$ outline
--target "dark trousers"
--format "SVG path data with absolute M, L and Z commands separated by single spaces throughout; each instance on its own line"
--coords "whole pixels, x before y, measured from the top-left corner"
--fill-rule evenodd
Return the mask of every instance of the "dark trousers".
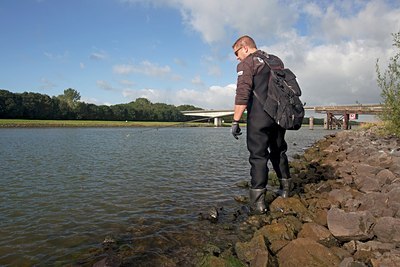
M 290 178 L 288 160 L 286 154 L 287 148 L 287 144 L 285 140 L 285 134 L 286 130 L 275 123 L 271 117 L 264 111 L 262 106 L 256 98 L 252 98 L 247 108 L 248 112 L 247 127 L 247 147 L 250 153 L 249 161 L 251 165 L 251 169 L 250 173 L 251 177 L 251 187 L 254 189 L 266 188 L 268 181 L 268 160 L 270 160 L 278 178 Z

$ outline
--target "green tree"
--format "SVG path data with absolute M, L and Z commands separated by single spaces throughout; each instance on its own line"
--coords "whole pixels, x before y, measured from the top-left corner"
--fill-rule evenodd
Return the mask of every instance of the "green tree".
M 65 90 L 64 89 L 64 94 L 57 96 L 60 102 L 59 101 L 59 106 L 61 117 L 61 119 L 76 119 L 76 109 L 77 111 L 79 101 L 81 97 L 79 92 L 74 89 L 70 88 L 69 88 Z
M 21 96 L 18 94 L 13 93 L 6 90 L 0 90 L 0 118 L 23 118 L 23 113 Z
M 400 32 L 394 34 L 392 34 L 394 42 L 393 45 L 397 51 L 395 55 L 390 58 L 387 68 L 384 72 L 381 72 L 379 66 L 379 58 L 376 63 L 377 80 L 378 86 L 382 89 L 381 95 L 383 99 L 384 111 L 381 115 L 381 119 L 385 122 L 385 126 L 390 132 L 400 136 Z

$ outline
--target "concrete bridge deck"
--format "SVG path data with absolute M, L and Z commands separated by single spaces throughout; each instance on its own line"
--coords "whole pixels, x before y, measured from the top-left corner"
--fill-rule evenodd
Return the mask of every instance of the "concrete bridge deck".
M 335 115 L 343 116 L 343 124 L 348 127 L 349 114 L 362 114 L 375 115 L 383 112 L 383 106 L 380 104 L 357 104 L 353 105 L 346 105 L 324 106 L 304 106 L 305 110 L 313 111 L 317 113 L 327 113 L 327 123 L 329 129 L 329 124 L 332 128 L 332 123 L 339 123 L 338 120 L 333 119 Z M 189 111 L 182 111 L 183 115 L 190 116 L 208 117 L 214 119 L 214 124 L 217 126 L 221 126 L 222 122 L 222 117 L 229 116 L 234 114 L 234 110 L 193 110 Z

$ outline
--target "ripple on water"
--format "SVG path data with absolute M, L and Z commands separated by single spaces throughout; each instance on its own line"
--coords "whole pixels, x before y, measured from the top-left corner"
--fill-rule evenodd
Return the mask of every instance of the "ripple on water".
M 235 187 L 236 182 L 248 179 L 249 173 L 248 155 L 244 137 L 237 141 L 232 139 L 228 128 L 170 128 L 144 132 L 140 129 L 130 128 L 52 128 L 46 129 L 0 129 L 0 136 L 0 223 L 0 265 L 40 265 L 67 264 L 79 260 L 87 263 L 95 260 L 96 251 L 101 251 L 106 236 L 120 236 L 124 253 L 128 254 L 135 250 L 144 253 L 129 255 L 147 264 L 152 256 L 173 251 L 180 251 L 182 255 L 190 255 L 191 251 L 209 239 L 213 225 L 197 222 L 197 215 L 212 206 L 223 206 L 227 209 L 235 207 L 233 197 L 243 193 L 242 189 Z M 288 132 L 289 156 L 297 153 L 325 135 L 325 131 L 305 131 Z

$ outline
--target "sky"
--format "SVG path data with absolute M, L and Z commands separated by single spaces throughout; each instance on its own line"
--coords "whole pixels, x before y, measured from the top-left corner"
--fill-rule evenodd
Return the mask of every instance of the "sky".
M 385 71 L 390 58 L 398 51 L 394 50 L 392 33 L 400 32 L 400 0 L 344 0 L 340 1 L 278 0 L 146 0 L 0 0 L 0 88 L 16 93 L 33 92 L 54 96 L 62 94 L 65 89 L 72 88 L 80 93 L 82 101 L 99 105 L 111 105 L 131 102 L 143 96 L 154 103 L 160 102 L 175 105 L 189 104 L 206 109 L 233 109 L 237 78 L 236 69 L 238 62 L 233 53 L 232 44 L 242 35 L 252 35 L 260 49 L 280 57 L 296 75 L 303 92 L 301 99 L 308 106 L 326 105 L 369 104 L 382 102 L 376 79 L 376 63 L 378 58 L 380 68 Z

